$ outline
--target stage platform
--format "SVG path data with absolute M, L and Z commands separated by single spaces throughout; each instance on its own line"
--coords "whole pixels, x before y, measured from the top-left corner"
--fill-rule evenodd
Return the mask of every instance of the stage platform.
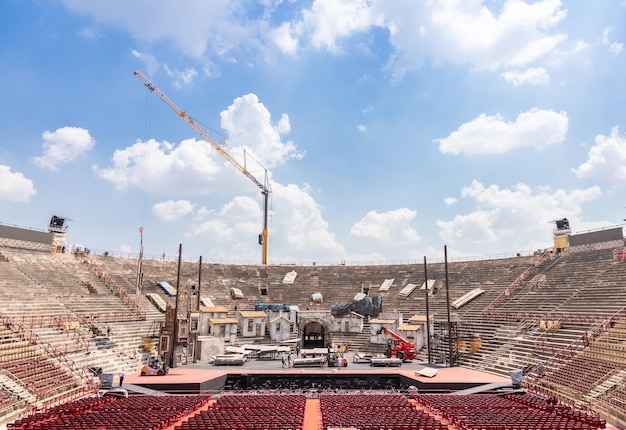
M 403 386 L 414 386 L 421 392 L 447 392 L 472 388 L 480 385 L 495 384 L 506 386 L 512 380 L 497 375 L 461 367 L 436 367 L 436 372 L 425 372 L 435 376 L 422 376 L 419 371 L 427 367 L 434 367 L 423 363 L 406 363 L 399 367 L 371 367 L 367 365 L 352 365 L 342 368 L 281 368 L 280 362 L 254 361 L 241 366 L 215 366 L 205 363 L 201 363 L 169 369 L 168 374 L 163 376 L 142 376 L 138 373 L 127 374 L 124 380 L 124 387 L 132 391 L 133 384 L 148 389 L 173 393 L 190 393 L 219 391 L 231 388 L 234 380 L 238 389 L 257 389 L 261 387 L 279 388 L 284 385 L 292 387 L 300 385 L 302 389 L 309 389 L 311 384 L 319 386 L 328 385 L 340 381 L 339 386 L 345 388 L 372 388 L 381 385 L 392 386 L 396 384 Z
M 281 361 L 253 360 L 241 366 L 214 366 L 207 363 L 199 363 L 172 368 L 166 376 L 142 376 L 138 373 L 127 374 L 124 380 L 124 387 L 132 394 L 158 394 L 228 393 L 224 386 L 229 382 L 235 381 L 241 384 L 236 390 L 250 390 L 262 393 L 273 392 L 273 388 L 266 388 L 272 383 L 284 384 L 275 391 L 305 391 L 307 398 L 302 430 L 319 430 L 322 424 L 318 395 L 333 382 L 340 388 L 346 388 L 351 384 L 355 384 L 357 389 L 368 389 L 368 382 L 374 383 L 376 389 L 381 388 L 386 391 L 395 391 L 393 384 L 401 384 L 408 394 L 419 393 L 465 394 L 483 392 L 520 392 L 513 385 L 511 379 L 489 373 L 462 367 L 449 368 L 420 362 L 403 363 L 401 367 L 386 368 L 372 367 L 367 364 L 353 364 L 343 368 L 282 368 Z M 306 384 L 316 383 L 319 389 L 315 388 L 311 389 L 309 384 L 304 389 L 297 386 L 301 383 Z M 190 416 L 182 417 L 178 424 L 190 418 Z M 605 429 L 617 429 L 609 424 Z M 167 429 L 175 430 L 176 423 Z

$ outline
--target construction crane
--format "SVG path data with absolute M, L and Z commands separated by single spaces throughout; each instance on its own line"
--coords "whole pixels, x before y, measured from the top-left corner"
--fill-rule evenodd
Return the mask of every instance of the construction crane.
M 188 115 L 181 109 L 141 72 L 137 70 L 134 74 L 150 91 L 158 97 L 180 117 L 184 121 L 190 126 L 205 140 L 234 166 L 260 188 L 263 196 L 263 229 L 258 239 L 260 245 L 262 245 L 262 264 L 266 266 L 267 262 L 268 224 L 268 202 L 271 191 L 268 179 L 267 169 L 265 169 L 265 174 L 264 183 L 262 183 L 253 175 L 248 170 L 245 166 L 245 152 L 244 155 L 244 165 L 242 165 L 236 160 L 219 144 Z

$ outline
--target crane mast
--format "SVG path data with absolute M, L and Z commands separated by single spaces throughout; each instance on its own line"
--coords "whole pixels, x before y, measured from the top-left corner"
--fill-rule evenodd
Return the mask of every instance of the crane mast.
M 180 108 L 151 81 L 145 75 L 137 70 L 133 73 L 149 90 L 159 98 L 179 116 L 184 121 L 191 127 L 206 141 L 235 167 L 260 188 L 263 196 L 263 230 L 261 235 L 259 235 L 259 244 L 263 246 L 262 255 L 262 264 L 267 265 L 268 215 L 268 201 L 271 190 L 268 184 L 267 171 L 265 169 L 265 180 L 263 184 L 253 175 L 249 172 L 245 166 L 241 164 L 235 159 L 219 144 L 187 114 Z

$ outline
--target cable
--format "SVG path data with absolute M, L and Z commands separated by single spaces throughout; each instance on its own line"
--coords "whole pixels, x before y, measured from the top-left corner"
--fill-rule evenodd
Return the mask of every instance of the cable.
M 148 152 L 147 153 L 145 142 L 148 141 L 151 133 L 152 102 L 152 95 L 150 91 L 146 89 L 146 108 L 145 106 L 146 116 L 144 126 L 144 130 L 143 149 L 141 157 L 142 161 L 141 172 L 141 185 L 140 183 L 141 192 L 139 214 L 139 222 L 140 226 L 143 226 L 145 219 L 146 195 L 147 178 Z

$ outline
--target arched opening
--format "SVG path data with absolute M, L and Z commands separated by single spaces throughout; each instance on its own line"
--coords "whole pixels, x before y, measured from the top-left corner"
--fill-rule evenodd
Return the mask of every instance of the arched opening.
M 302 340 L 302 344 L 304 349 L 313 348 L 320 348 L 326 346 L 326 340 L 327 335 L 324 326 L 318 321 L 311 321 L 306 324 L 302 332 L 303 339 Z M 330 338 L 327 339 L 330 341 Z

